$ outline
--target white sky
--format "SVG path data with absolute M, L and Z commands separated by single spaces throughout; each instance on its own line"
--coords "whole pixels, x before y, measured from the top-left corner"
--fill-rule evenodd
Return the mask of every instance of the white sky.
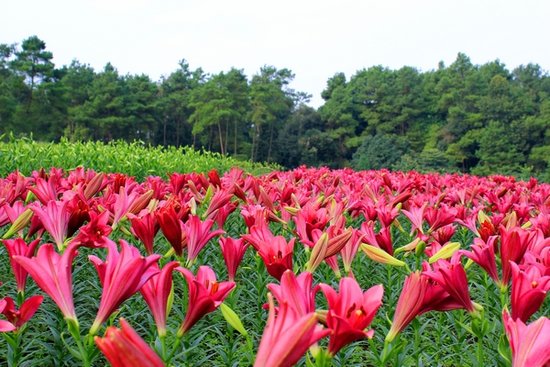
M 263 64 L 292 69 L 296 76 L 291 88 L 313 94 L 311 105 L 316 107 L 323 103 L 320 94 L 329 78 L 337 72 L 344 72 L 348 78 L 358 70 L 376 65 L 398 68 L 405 65 L 414 66 L 424 71 L 436 68 L 440 60 L 450 65 L 459 51 L 466 53 L 475 65 L 499 59 L 510 69 L 531 62 L 538 63 L 545 70 L 550 70 L 550 49 L 547 42 L 550 32 L 550 1 L 542 0 L 377 0 L 343 0 L 337 1 L 313 0 L 194 0 L 8 0 L 2 4 L 3 13 L 0 25 L 0 43 L 17 43 L 34 34 L 46 42 L 48 51 L 53 52 L 56 66 L 68 64 L 74 59 L 89 64 L 98 71 L 109 61 L 123 74 L 146 74 L 155 80 L 176 70 L 180 59 L 185 58 L 193 69 L 201 67 L 210 74 L 235 68 L 243 69 L 250 78 Z

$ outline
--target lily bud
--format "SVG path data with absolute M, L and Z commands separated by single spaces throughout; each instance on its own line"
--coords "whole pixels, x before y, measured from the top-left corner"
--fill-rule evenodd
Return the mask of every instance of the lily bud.
M 451 258 L 454 253 L 460 249 L 460 243 L 456 242 L 450 242 L 446 244 L 445 244 L 440 250 L 428 259 L 429 263 L 431 264 L 435 262 L 440 259 L 446 259 Z
M 18 218 L 14 221 L 12 225 L 5 234 L 4 233 L 3 239 L 5 239 L 9 238 L 27 226 L 27 225 L 30 221 L 33 215 L 33 211 L 31 209 L 27 209 L 22 213 L 20 214 Z
M 322 262 L 325 258 L 327 253 L 329 243 L 328 234 L 324 232 L 314 246 L 310 256 L 310 258 L 306 266 L 306 271 L 313 272 Z
M 384 264 L 396 266 L 405 266 L 404 262 L 395 258 L 383 250 L 377 247 L 366 244 L 361 244 L 361 248 L 371 260 Z

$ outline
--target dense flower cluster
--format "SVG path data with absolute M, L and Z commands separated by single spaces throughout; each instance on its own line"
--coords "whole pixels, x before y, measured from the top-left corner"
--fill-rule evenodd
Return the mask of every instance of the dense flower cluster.
M 387 330 L 385 351 L 418 315 L 434 311 L 465 310 L 474 319 L 483 319 L 483 306 L 470 297 L 467 266 L 480 266 L 503 294 L 503 323 L 510 342 L 513 366 L 544 366 L 550 363 L 547 316 L 532 320 L 543 303 L 550 286 L 550 185 L 498 176 L 483 178 L 471 176 L 318 169 L 300 169 L 254 177 L 235 169 L 221 176 L 215 170 L 206 175 L 173 173 L 168 181 L 153 176 L 140 183 L 125 175 L 98 173 L 80 168 L 67 173 L 57 169 L 35 171 L 29 178 L 15 172 L 0 181 L 0 224 L 6 256 L 1 261 L 9 261 L 16 285 L 17 302 L 7 296 L 0 299 L 0 331 L 7 336 L 14 358 L 19 358 L 20 334 L 42 303 L 43 295 L 26 295 L 28 276 L 57 305 L 78 348 L 83 365 L 92 365 L 99 349 L 113 365 L 133 365 L 142 352 L 144 365 L 158 366 L 170 362 L 186 333 L 205 315 L 216 310 L 239 284 L 238 268 L 247 250 L 255 252 L 274 282 L 268 284 L 267 321 L 255 358 L 255 366 L 287 366 L 295 364 L 308 352 L 320 364 L 329 360 L 349 343 L 372 337 L 376 329 L 375 318 L 384 298 L 384 284 L 374 285 L 367 289 L 356 281 L 353 267 L 354 259 L 362 253 L 373 261 L 400 268 L 407 274 L 393 312 L 393 319 Z M 94 253 L 88 260 L 95 267 L 102 290 L 96 316 L 87 335 L 81 335 L 79 316 L 73 300 L 73 264 L 84 246 Z M 99 336 L 107 321 L 127 299 L 140 292 L 155 321 L 160 344 L 148 345 L 124 318 L 120 320 L 121 329 L 107 326 L 104 338 Z M 174 295 L 174 282 L 184 280 L 187 285 L 187 309 L 175 336 L 166 331 Z M 221 281 L 210 266 L 196 263 L 206 247 L 218 242 L 229 280 Z M 340 280 L 338 288 L 326 283 L 314 284 L 315 270 L 325 262 Z M 246 229 L 239 236 L 229 237 L 226 222 L 230 215 L 238 216 Z M 395 246 L 395 231 L 409 232 L 410 242 Z M 456 231 L 469 231 L 473 237 L 471 243 L 456 242 Z M 237 315 L 226 309 L 224 315 L 237 330 L 242 329 Z M 295 262 L 298 251 L 309 257 L 303 269 Z M 166 350 L 167 337 L 176 340 L 173 351 Z M 161 240 L 170 246 L 168 253 L 158 246 Z M 286 236 L 272 228 L 283 228 Z

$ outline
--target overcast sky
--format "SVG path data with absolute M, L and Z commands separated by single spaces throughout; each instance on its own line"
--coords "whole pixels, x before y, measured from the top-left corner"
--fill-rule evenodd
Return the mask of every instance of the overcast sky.
M 338 1 L 282 0 L 274 1 L 250 0 L 48 0 L 6 0 L 2 4 L 3 14 L 0 23 L 0 43 L 17 43 L 34 34 L 46 42 L 48 51 L 53 52 L 55 65 L 59 67 L 76 59 L 99 70 L 109 61 L 123 74 L 148 74 L 154 81 L 178 68 L 178 60 L 185 58 L 193 69 L 201 66 L 207 73 L 217 73 L 235 67 L 244 70 L 249 77 L 265 65 L 291 69 L 296 76 L 291 88 L 313 94 L 311 105 L 317 107 L 323 102 L 320 96 L 328 78 L 338 72 L 344 72 L 348 78 L 358 70 L 376 65 L 398 68 L 407 65 L 426 71 L 436 68 L 439 61 L 451 64 L 458 52 L 465 52 L 475 65 L 498 59 L 511 69 L 521 64 L 538 63 L 546 71 L 550 70 L 550 49 L 548 41 L 550 34 L 550 1 L 542 0 L 511 1 L 507 0 L 389 0 L 342 0 Z

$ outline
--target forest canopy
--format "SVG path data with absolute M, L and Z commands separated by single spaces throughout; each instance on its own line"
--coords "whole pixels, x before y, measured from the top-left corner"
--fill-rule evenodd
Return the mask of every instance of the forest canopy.
M 72 141 L 138 140 L 156 146 L 192 146 L 255 161 L 276 162 L 288 168 L 300 165 L 405 170 L 461 172 L 485 175 L 497 173 L 550 180 L 550 77 L 539 65 L 530 63 L 510 70 L 498 60 L 481 65 L 474 65 L 466 54 L 459 53 L 454 62 L 447 66 L 440 62 L 436 70 L 422 71 L 408 66 L 393 70 L 380 65 L 360 70 L 350 77 L 338 72 L 328 79 L 322 95 L 324 102 L 317 110 L 307 105 L 310 95 L 289 88 L 295 74 L 289 69 L 263 65 L 255 75 L 247 76 L 242 69 L 234 68 L 214 74 L 206 74 L 201 68 L 191 69 L 186 60 L 181 60 L 174 72 L 156 81 L 145 75 L 121 75 L 110 62 L 101 70 L 95 70 L 88 64 L 75 60 L 70 65 L 56 66 L 45 42 L 35 35 L 17 44 L 0 44 L 0 134 L 31 137 L 41 141 L 58 141 L 63 137 Z

